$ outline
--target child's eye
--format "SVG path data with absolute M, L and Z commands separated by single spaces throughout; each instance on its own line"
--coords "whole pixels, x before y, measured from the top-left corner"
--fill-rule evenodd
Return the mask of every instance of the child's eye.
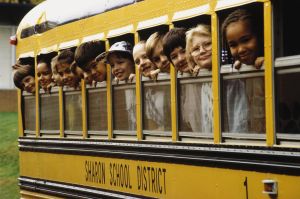
M 241 38 L 240 42 L 242 43 L 246 43 L 250 41 L 252 38 L 251 36 L 249 36 Z
M 170 56 L 171 60 L 175 60 L 177 57 L 177 55 L 172 55 Z
M 114 64 L 110 64 L 111 68 L 114 68 L 116 66 Z
M 158 61 L 159 63 L 160 59 L 159 57 L 155 57 L 154 56 L 153 61 L 157 63 Z
M 40 77 L 41 75 L 41 73 L 37 73 L 37 76 Z

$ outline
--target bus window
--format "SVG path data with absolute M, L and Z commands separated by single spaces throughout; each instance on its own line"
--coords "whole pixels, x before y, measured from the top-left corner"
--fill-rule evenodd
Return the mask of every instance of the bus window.
M 222 33 L 222 37 L 223 41 L 221 46 L 222 50 L 221 55 L 221 70 L 222 116 L 222 127 L 223 137 L 234 138 L 243 136 L 243 133 L 248 138 L 265 138 L 265 103 L 263 53 L 263 9 L 262 4 L 253 3 L 246 6 L 225 10 L 219 13 L 221 24 L 220 29 Z
M 89 137 L 91 137 L 99 135 L 107 136 L 107 94 L 106 85 L 104 85 L 104 87 L 95 88 L 95 89 L 90 88 L 87 90 L 88 114 L 87 113 L 88 119 L 88 131 Z
M 171 132 L 171 106 L 170 85 L 170 81 L 161 81 L 156 83 L 150 82 L 143 82 L 143 125 L 145 131 L 154 131 L 153 133 L 161 131 L 166 132 Z
M 35 136 L 35 132 L 36 126 L 35 127 L 36 121 L 36 109 L 35 96 L 32 96 L 34 95 L 27 93 L 29 94 L 22 94 L 24 95 L 23 97 L 24 103 L 23 101 L 24 106 L 23 111 L 24 109 L 24 116 L 23 114 L 24 122 L 24 135 L 27 136 Z M 25 93 L 24 91 L 23 93 Z
M 65 133 L 66 135 L 71 134 L 69 135 L 73 134 L 72 131 L 78 131 L 74 134 L 82 135 L 82 99 L 81 92 L 79 91 L 67 91 L 69 92 L 64 92 L 64 121 Z
M 148 28 L 139 30 L 138 32 L 140 41 L 145 41 L 145 48 L 146 54 L 151 62 L 153 63 L 153 72 L 159 69 L 160 71 L 158 74 L 155 72 L 157 76 L 151 78 L 142 76 L 142 114 L 143 133 L 146 139 L 151 139 L 155 137 L 164 138 L 170 139 L 171 133 L 171 96 L 170 77 L 169 70 L 170 64 L 165 55 L 164 58 L 162 52 L 158 51 L 163 51 L 162 42 L 163 37 L 168 30 L 169 30 L 169 26 L 164 24 Z M 156 81 L 152 80 L 156 78 Z
M 134 135 L 135 134 L 136 126 L 136 105 L 135 100 L 136 102 L 135 91 L 135 81 L 134 83 L 115 86 L 113 86 L 113 118 L 114 130 L 121 131 L 134 131 Z
M 186 55 L 187 70 L 184 70 L 179 67 L 177 67 L 175 62 L 172 62 L 174 66 L 178 69 L 177 77 L 178 81 L 178 86 L 177 90 L 179 95 L 178 118 L 178 124 L 179 136 L 182 141 L 191 138 L 212 138 L 212 124 L 213 120 L 212 97 L 212 76 L 211 69 L 212 65 L 211 58 L 211 30 L 210 23 L 211 19 L 210 15 L 204 14 L 209 11 L 205 9 L 201 16 L 196 16 L 186 19 L 178 20 L 176 16 L 180 16 L 184 12 L 179 12 L 172 17 L 177 20 L 173 22 L 175 27 L 182 27 L 186 29 L 186 46 L 183 47 Z M 207 60 L 199 61 L 199 52 L 206 54 Z M 176 37 L 178 37 L 177 42 L 181 39 L 179 30 Z M 204 5 L 200 8 L 210 8 Z M 172 42 L 176 44 L 176 40 Z M 208 46 L 204 48 L 204 44 Z M 170 56 L 171 62 L 173 58 Z
M 51 93 L 53 94 L 41 94 L 40 103 L 41 103 L 40 108 L 40 124 L 41 134 L 54 134 L 58 136 L 59 134 L 59 100 L 58 93 L 56 92 Z
M 300 83 L 300 63 L 299 36 L 300 32 L 291 21 L 295 21 L 299 16 L 298 11 L 300 5 L 298 1 L 293 4 L 281 0 L 274 2 L 274 37 L 275 45 L 274 49 L 275 53 L 275 92 L 276 100 L 275 98 L 276 124 L 276 128 L 278 143 L 283 144 L 286 142 L 290 143 L 300 139 L 299 135 L 300 133 L 300 96 L 299 92 L 300 90 L 297 85 Z

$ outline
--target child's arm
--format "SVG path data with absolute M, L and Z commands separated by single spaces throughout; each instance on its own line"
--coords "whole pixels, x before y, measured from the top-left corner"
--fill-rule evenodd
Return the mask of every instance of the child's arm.
M 133 73 L 131 73 L 128 78 L 129 82 L 132 82 L 135 78 L 135 74 Z
M 192 69 L 192 76 L 196 77 L 198 74 L 201 67 L 197 65 Z
M 149 77 L 153 80 L 157 80 L 157 77 L 160 71 L 160 69 L 156 69 L 151 71 L 150 70 L 150 74 Z

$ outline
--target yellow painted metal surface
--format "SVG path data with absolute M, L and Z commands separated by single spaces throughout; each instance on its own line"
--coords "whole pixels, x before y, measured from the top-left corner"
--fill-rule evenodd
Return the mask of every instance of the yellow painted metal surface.
M 26 199 L 24 198 L 29 199 L 61 199 L 61 197 L 52 196 L 44 194 L 34 192 L 25 190 L 21 190 L 20 193 L 22 199 Z
M 86 84 L 84 80 L 85 79 L 81 79 L 81 93 L 82 97 L 81 95 L 82 103 L 82 124 L 83 138 L 87 138 L 88 137 L 87 132 L 87 109 L 86 92 Z
M 111 68 L 109 64 L 107 64 L 106 67 L 107 75 L 106 80 L 107 78 L 107 113 L 108 121 L 107 119 L 108 125 L 108 139 L 112 139 L 113 138 L 113 134 L 112 119 L 111 121 L 112 115 L 112 91 L 111 74 Z M 108 39 L 105 43 L 107 51 L 109 48 L 109 44 Z
M 214 143 L 217 144 L 221 142 L 221 133 L 220 116 L 221 116 L 220 111 L 220 103 L 221 103 L 219 94 L 220 92 L 220 85 L 219 80 L 220 82 L 219 73 L 218 57 L 219 52 L 218 45 L 217 40 L 218 42 L 218 19 L 216 13 L 211 14 L 211 21 L 212 41 L 212 77 L 213 107 L 213 127 L 214 139 Z
M 266 123 L 266 128 L 267 146 L 271 146 L 275 144 L 275 118 L 274 114 L 275 114 L 273 103 L 274 105 L 273 88 L 273 77 L 272 44 L 272 11 L 271 2 L 265 2 L 264 5 L 264 36 L 265 40 L 264 47 L 264 52 L 265 76 L 265 101 Z
M 35 105 L 36 105 L 35 109 L 36 113 L 35 114 L 36 118 L 35 116 L 36 121 L 35 125 L 36 133 L 36 137 L 39 137 L 40 135 L 40 108 L 39 103 L 40 105 L 39 90 L 39 84 L 37 72 L 37 58 L 36 56 L 34 60 L 35 66 Z
M 60 132 L 60 136 L 61 138 L 64 137 L 64 117 L 63 102 L 63 88 L 61 87 L 59 87 L 59 118 L 60 116 L 59 120 Z
M 142 104 L 141 87 L 141 75 L 140 71 L 137 66 L 135 66 L 136 82 L 136 121 L 137 127 L 136 125 L 137 131 L 137 140 L 141 140 L 143 139 L 142 122 Z M 139 37 L 138 33 L 135 33 L 134 37 L 135 43 L 138 43 Z
M 18 131 L 19 137 L 23 137 L 24 135 L 23 121 L 22 114 L 23 114 L 22 107 L 22 91 L 21 89 L 17 89 L 18 105 Z
M 247 171 L 184 165 L 129 160 L 123 159 L 115 159 L 98 157 L 56 154 L 39 153 L 29 152 L 20 152 L 20 175 L 24 177 L 29 177 L 88 186 L 129 193 L 160 198 L 183 199 L 181 198 L 230 199 L 239 199 L 243 198 L 264 199 L 270 199 L 268 195 L 262 193 L 263 189 L 263 185 L 262 180 L 271 179 L 278 182 L 278 195 L 277 199 L 300 199 L 300 191 L 299 187 L 300 179 L 298 176 L 291 176 Z M 244 184 L 247 179 L 247 188 Z

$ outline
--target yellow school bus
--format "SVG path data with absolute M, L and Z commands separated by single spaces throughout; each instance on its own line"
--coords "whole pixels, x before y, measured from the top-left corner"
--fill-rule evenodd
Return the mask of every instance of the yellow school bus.
M 299 17 L 299 3 L 295 1 L 272 0 L 152 0 L 52 1 L 46 0 L 27 14 L 19 25 L 17 32 L 17 59 L 31 61 L 36 67 L 39 56 L 53 56 L 65 49 L 73 49 L 82 43 L 95 40 L 102 42 L 104 51 L 117 41 L 125 40 L 133 44 L 146 39 L 155 31 L 166 31 L 175 27 L 191 28 L 200 23 L 211 24 L 212 38 L 212 71 L 193 77 L 182 76 L 172 67 L 169 75 L 159 75 L 157 81 L 146 79 L 141 76 L 140 71 L 136 69 L 136 80 L 132 83 L 123 83 L 115 84 L 111 75 L 111 68 L 107 64 L 107 80 L 94 87 L 88 86 L 82 79 L 80 89 L 53 87 L 51 94 L 43 92 L 38 86 L 38 81 L 36 76 L 36 91 L 34 95 L 18 90 L 18 103 L 20 170 L 19 184 L 22 198 L 205 198 L 256 199 L 260 198 L 296 199 L 300 198 L 300 92 L 300 65 L 299 32 L 296 21 Z M 239 8 L 251 9 L 260 20 L 263 30 L 264 54 L 264 66 L 260 69 L 246 68 L 237 72 L 229 65 L 222 61 L 223 45 L 220 25 L 228 13 Z M 232 80 L 251 80 L 263 82 L 264 92 L 261 99 L 264 115 L 261 119 L 263 130 L 255 130 L 247 132 L 231 132 L 226 125 L 226 99 L 225 85 Z M 181 101 L 187 96 L 186 87 L 191 84 L 200 86 L 204 82 L 212 82 L 213 110 L 213 132 L 198 132 L 184 125 Z M 152 98 L 161 99 L 161 104 L 151 103 Z M 192 111 L 197 109 L 197 104 L 189 104 Z M 163 113 L 163 118 L 154 110 L 155 108 Z M 148 118 L 149 114 L 153 114 L 153 121 Z

